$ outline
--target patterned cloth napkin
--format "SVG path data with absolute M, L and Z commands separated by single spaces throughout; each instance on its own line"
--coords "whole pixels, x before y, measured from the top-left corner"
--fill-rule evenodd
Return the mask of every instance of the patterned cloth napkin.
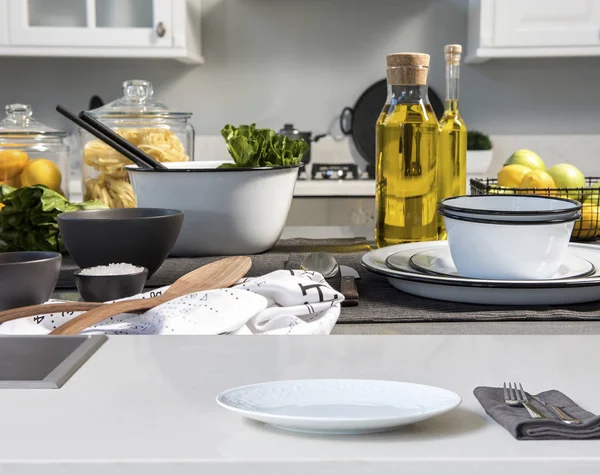
M 320 273 L 300 270 L 278 270 L 260 277 L 242 279 L 239 283 L 230 288 L 193 293 L 167 302 L 139 315 L 119 315 L 106 320 L 82 332 L 88 334 L 126 335 L 131 334 L 160 335 L 212 335 L 219 334 L 310 335 L 329 334 L 340 316 L 340 304 L 344 297 L 330 286 Z M 76 312 L 69 314 L 49 314 L 15 320 L 0 325 L 0 334 L 47 334 L 81 313 Z M 162 294 L 168 287 L 162 288 L 127 299 L 148 298 Z
M 505 404 L 503 388 L 479 387 L 474 390 L 474 394 L 488 415 L 504 428 L 514 437 L 519 440 L 533 440 L 596 439 L 600 438 L 600 417 L 582 408 L 564 394 L 555 390 L 551 390 L 540 393 L 536 396 L 546 402 L 562 408 L 567 414 L 580 419 L 584 423 L 575 425 L 569 425 L 560 421 L 555 417 L 542 405 L 533 400 L 531 402 L 536 408 L 546 415 L 548 419 L 533 419 L 524 407 L 509 406 Z

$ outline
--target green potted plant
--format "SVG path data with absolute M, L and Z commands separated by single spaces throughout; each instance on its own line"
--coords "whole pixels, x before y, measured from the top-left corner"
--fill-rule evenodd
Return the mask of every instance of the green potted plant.
M 492 161 L 493 153 L 491 139 L 485 134 L 478 131 L 468 131 L 467 136 L 467 175 L 485 175 L 487 172 Z

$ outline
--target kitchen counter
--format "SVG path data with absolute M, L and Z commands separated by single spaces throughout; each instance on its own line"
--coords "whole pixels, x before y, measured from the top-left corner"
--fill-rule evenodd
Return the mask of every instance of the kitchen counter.
M 0 473 L 64 475 L 179 474 L 233 475 L 266 473 L 372 475 L 395 473 L 467 475 L 485 473 L 489 475 L 524 475 L 529 473 L 595 475 L 600 472 L 600 441 L 552 441 L 518 442 L 486 416 L 471 392 L 477 385 L 497 385 L 516 378 L 532 391 L 556 388 L 566 392 L 577 402 L 593 412 L 599 412 L 600 379 L 593 377 L 600 354 L 600 337 L 464 336 L 399 336 L 387 338 L 375 337 L 224 338 L 220 337 L 112 337 L 60 390 L 0 390 L 0 407 L 4 408 L 0 433 Z M 215 394 L 230 387 L 268 380 L 320 377 L 391 379 L 437 385 L 455 391 L 463 397 L 463 404 L 451 413 L 391 433 L 363 436 L 318 437 L 288 433 L 246 420 L 215 405 Z
M 294 198 L 303 197 L 364 197 L 375 198 L 375 180 L 298 180 L 295 187 Z

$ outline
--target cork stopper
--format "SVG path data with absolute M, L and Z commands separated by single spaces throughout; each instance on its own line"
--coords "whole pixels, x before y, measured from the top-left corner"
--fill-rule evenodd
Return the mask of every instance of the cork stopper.
M 418 53 L 395 53 L 387 56 L 387 79 L 389 84 L 394 85 L 426 85 L 429 68 L 430 56 L 426 54 Z
M 445 58 L 446 64 L 454 66 L 458 66 L 460 63 L 462 51 L 462 46 L 458 44 L 451 44 L 445 46 L 444 50 L 445 54 Z

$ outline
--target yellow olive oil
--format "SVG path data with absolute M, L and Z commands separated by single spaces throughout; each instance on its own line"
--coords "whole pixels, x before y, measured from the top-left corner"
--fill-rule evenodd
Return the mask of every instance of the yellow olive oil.
M 438 235 L 437 204 L 436 153 L 439 129 L 439 124 L 427 98 L 427 85 L 403 86 L 392 86 L 393 97 L 387 113 L 383 112 L 377 124 L 376 141 L 377 174 L 376 195 L 377 222 L 376 229 L 376 244 L 381 247 L 408 242 L 436 240 Z
M 466 165 L 467 129 L 458 109 L 459 77 L 459 68 L 462 49 L 461 45 L 447 45 L 445 49 L 446 67 L 446 96 L 445 111 L 440 123 L 440 130 L 438 156 L 438 197 L 440 201 L 448 197 L 465 195 L 467 190 Z M 443 217 L 439 216 L 439 232 L 440 238 L 445 238 L 445 230 Z

